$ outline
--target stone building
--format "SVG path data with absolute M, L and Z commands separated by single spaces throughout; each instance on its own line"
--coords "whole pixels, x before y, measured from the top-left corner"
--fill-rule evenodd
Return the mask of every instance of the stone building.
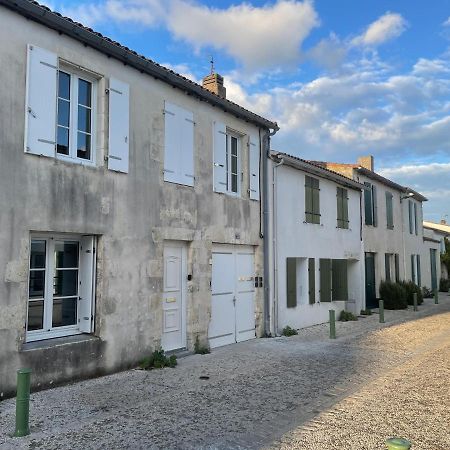
M 34 2 L 23 0 L 0 0 L 0 65 L 2 69 L 0 124 L 0 395 L 7 395 L 14 390 L 16 368 L 32 367 L 34 387 L 116 371 L 131 366 L 161 344 L 165 350 L 192 349 L 196 340 L 213 347 L 252 338 L 264 333 L 263 244 L 263 211 L 260 179 L 271 135 L 278 130 L 277 124 L 226 100 L 221 76 L 208 75 L 206 89 L 109 39 Z

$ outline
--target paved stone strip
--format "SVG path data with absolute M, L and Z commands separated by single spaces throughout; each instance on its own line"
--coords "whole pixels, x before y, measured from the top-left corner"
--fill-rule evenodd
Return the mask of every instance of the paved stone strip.
M 329 341 L 327 324 L 300 331 L 299 335 L 291 338 L 260 339 L 214 350 L 212 354 L 203 356 L 197 355 L 181 359 L 177 368 L 146 372 L 134 370 L 32 394 L 31 421 L 32 434 L 25 438 L 13 439 L 8 435 L 14 428 L 14 399 L 0 402 L 0 449 L 114 449 L 257 449 L 275 445 L 288 445 L 288 436 L 305 424 L 313 443 L 309 448 L 328 449 L 321 442 L 315 447 L 314 440 L 325 439 L 320 433 L 331 435 L 326 427 L 341 416 L 361 428 L 345 427 L 341 432 L 348 432 L 348 439 L 364 430 L 374 443 L 381 439 L 370 425 L 363 427 L 356 419 L 370 407 L 362 401 L 367 398 L 362 388 L 391 372 L 398 364 L 426 355 L 450 333 L 450 300 L 434 306 L 429 300 L 418 313 L 407 311 L 386 311 L 386 325 L 380 325 L 376 315 L 350 323 L 337 323 L 337 340 Z M 357 409 L 346 415 L 349 405 L 364 405 Z M 200 375 L 209 375 L 209 381 L 199 380 Z M 336 444 L 339 449 L 350 448 Z

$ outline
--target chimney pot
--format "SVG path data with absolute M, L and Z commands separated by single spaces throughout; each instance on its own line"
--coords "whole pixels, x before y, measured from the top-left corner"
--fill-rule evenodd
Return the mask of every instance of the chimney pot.
M 362 156 L 358 158 L 357 163 L 362 167 L 371 171 L 374 171 L 374 157 L 371 155 L 367 155 L 369 156 Z
M 442 225 L 446 225 L 447 224 L 446 219 L 441 219 L 440 224 Z
M 213 73 L 203 78 L 202 86 L 206 89 L 215 94 L 223 98 L 226 98 L 226 89 L 223 84 L 223 77 L 217 73 Z

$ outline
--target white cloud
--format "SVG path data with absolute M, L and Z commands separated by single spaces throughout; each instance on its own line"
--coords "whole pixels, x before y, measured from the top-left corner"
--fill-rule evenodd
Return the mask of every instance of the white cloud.
M 399 36 L 404 32 L 407 26 L 407 22 L 400 14 L 388 12 L 368 26 L 366 30 L 360 35 L 351 40 L 353 45 L 360 45 L 372 47 L 375 47 Z
M 178 0 L 174 0 L 167 21 L 168 27 L 175 37 L 189 43 L 198 49 L 208 46 L 223 50 L 248 68 L 273 67 L 284 64 L 293 64 L 299 60 L 301 44 L 311 31 L 319 23 L 317 14 L 311 1 L 306 0 L 302 2 L 289 0 L 279 0 L 276 4 L 257 7 L 244 3 L 224 9 L 218 9 Z
M 428 164 L 418 164 L 414 165 L 412 164 L 400 166 L 399 167 L 387 168 L 381 170 L 382 175 L 387 177 L 402 176 L 407 176 L 412 177 L 420 175 L 439 175 L 446 174 L 450 172 L 450 163 L 432 163 Z
M 308 52 L 308 57 L 321 66 L 329 70 L 335 70 L 341 66 L 347 54 L 347 48 L 333 32 L 327 39 L 323 39 Z
M 442 25 L 445 27 L 450 26 L 450 16 Z

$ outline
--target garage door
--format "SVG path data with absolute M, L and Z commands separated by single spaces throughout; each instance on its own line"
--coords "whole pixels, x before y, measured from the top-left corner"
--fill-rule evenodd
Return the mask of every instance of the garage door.
M 211 348 L 251 339 L 255 337 L 254 262 L 254 251 L 252 247 L 234 246 L 218 246 L 213 246 L 212 259 L 212 282 L 211 319 L 208 334 Z

